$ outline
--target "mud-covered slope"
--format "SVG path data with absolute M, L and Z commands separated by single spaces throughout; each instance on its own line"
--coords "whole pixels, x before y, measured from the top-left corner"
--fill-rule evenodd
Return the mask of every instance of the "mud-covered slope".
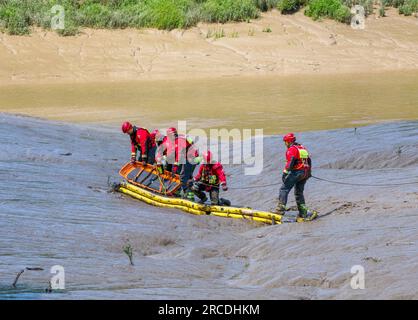
M 333 209 L 338 209 L 312 223 L 261 226 L 241 221 L 212 217 L 198 217 L 174 210 L 155 208 L 118 194 L 108 193 L 107 181 L 118 181 L 117 171 L 129 156 L 129 142 L 117 130 L 62 124 L 37 119 L 0 114 L 0 298 L 107 298 L 111 299 L 208 298 L 291 299 L 347 298 L 418 298 L 417 258 L 418 196 L 417 184 L 387 187 L 365 187 L 333 184 L 313 179 L 307 184 L 306 193 L 308 204 L 324 214 Z M 353 129 L 301 133 L 300 141 L 312 151 L 315 166 L 314 175 L 322 178 L 356 184 L 389 184 L 418 181 L 417 150 L 418 125 L 417 121 L 385 124 Z M 274 207 L 279 186 L 260 187 L 280 181 L 284 149 L 279 136 L 264 139 L 264 168 L 262 174 L 252 177 L 243 175 L 243 167 L 225 165 L 231 189 L 226 195 L 237 204 L 266 209 Z M 49 267 L 59 264 L 66 269 L 66 290 L 61 293 L 44 294 L 50 276 Z M 354 290 L 350 288 L 351 268 L 354 264 L 365 267 L 366 290 Z M 15 276 L 23 267 L 43 267 L 44 271 L 25 272 L 20 278 L 17 289 L 10 288 Z M 134 250 L 134 266 L 129 266 L 129 260 L 121 249 L 128 242 Z M 239 187 L 259 186 L 252 189 L 239 189 Z

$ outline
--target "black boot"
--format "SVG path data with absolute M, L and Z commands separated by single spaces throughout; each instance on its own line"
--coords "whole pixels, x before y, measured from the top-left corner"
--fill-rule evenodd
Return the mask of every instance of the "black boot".
M 318 213 L 314 210 L 309 209 L 305 204 L 300 204 L 298 205 L 299 217 L 300 217 L 308 221 L 310 221 L 314 219 L 318 216 Z
M 231 201 L 227 199 L 223 198 L 220 198 L 220 200 L 219 204 L 222 206 L 231 206 Z
M 205 204 L 208 199 L 207 198 L 205 194 L 204 197 L 202 197 L 198 196 L 199 200 L 198 203 L 201 204 Z
M 285 215 L 286 211 L 286 206 L 282 203 L 279 201 L 275 210 L 273 211 L 277 214 L 281 215 Z

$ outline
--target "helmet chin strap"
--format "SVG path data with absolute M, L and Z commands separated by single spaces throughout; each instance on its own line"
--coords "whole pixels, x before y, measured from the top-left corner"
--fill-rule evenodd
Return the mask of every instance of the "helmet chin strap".
M 293 142 L 287 142 L 285 143 L 287 147 L 288 148 L 289 148 L 295 144 L 297 142 L 295 141 Z

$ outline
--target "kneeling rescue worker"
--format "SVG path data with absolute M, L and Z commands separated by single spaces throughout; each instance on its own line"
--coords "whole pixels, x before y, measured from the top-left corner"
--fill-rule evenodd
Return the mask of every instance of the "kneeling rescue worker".
M 284 169 L 282 179 L 283 183 L 280 189 L 279 200 L 276 210 L 276 213 L 284 215 L 286 211 L 286 205 L 288 200 L 288 196 L 292 188 L 294 187 L 295 198 L 300 217 L 307 219 L 314 219 L 317 215 L 317 213 L 308 209 L 305 203 L 304 192 L 304 188 L 307 181 L 311 176 L 311 170 L 312 162 L 308 150 L 302 145 L 296 142 L 296 138 L 293 133 L 289 133 L 282 138 L 287 148 L 286 155 L 286 165 Z
M 155 142 L 152 140 L 149 132 L 147 129 L 134 126 L 129 122 L 124 122 L 122 125 L 122 132 L 129 135 L 131 140 L 131 163 L 134 163 L 137 159 L 137 152 L 139 155 L 139 160 L 143 162 L 143 163 L 154 164 L 155 160 L 156 146 Z
M 225 199 L 219 198 L 219 187 L 222 187 L 223 191 L 227 191 L 228 189 L 226 182 L 226 177 L 222 165 L 218 162 L 212 163 L 212 153 L 209 151 L 207 151 L 202 154 L 203 162 L 200 166 L 197 174 L 194 178 L 192 190 L 196 196 L 200 199 L 199 203 L 204 203 L 207 201 L 207 197 L 204 191 L 209 192 L 211 201 L 211 205 L 230 205 L 229 201 Z

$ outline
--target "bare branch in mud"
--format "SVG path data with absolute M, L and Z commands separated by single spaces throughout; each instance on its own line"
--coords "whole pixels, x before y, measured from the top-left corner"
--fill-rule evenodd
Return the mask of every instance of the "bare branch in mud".
M 20 277 L 24 272 L 25 270 L 32 271 L 41 271 L 45 270 L 43 268 L 35 267 L 26 267 L 26 268 L 21 270 L 17 275 L 12 285 L 15 289 L 17 284 L 17 283 Z
M 25 270 L 23 268 L 17 275 L 12 285 L 15 289 L 16 288 L 16 284 L 17 284 L 19 277 L 20 279 L 21 274 L 23 274 Z

